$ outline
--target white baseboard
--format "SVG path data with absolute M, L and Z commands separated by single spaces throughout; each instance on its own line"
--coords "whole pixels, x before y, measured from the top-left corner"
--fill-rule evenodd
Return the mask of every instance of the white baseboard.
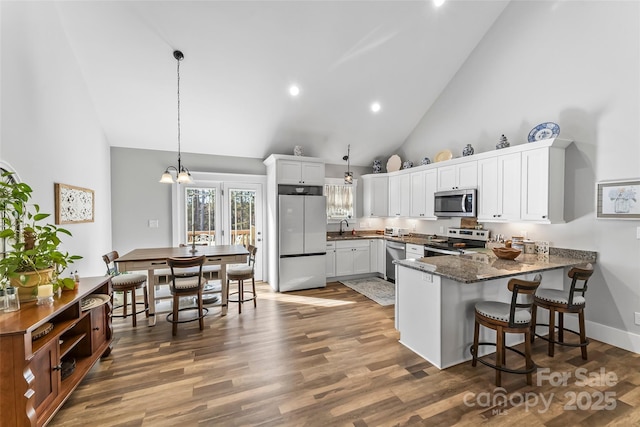
M 588 337 L 629 351 L 640 354 L 640 335 L 618 329 L 605 325 L 586 320 L 585 324 L 587 335 Z M 579 331 L 577 316 L 569 316 L 565 315 L 565 327 L 577 331 Z

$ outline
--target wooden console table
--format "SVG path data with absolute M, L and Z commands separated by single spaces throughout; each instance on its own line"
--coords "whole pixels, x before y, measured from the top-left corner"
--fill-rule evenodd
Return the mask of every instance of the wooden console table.
M 53 306 L 37 306 L 35 301 L 21 304 L 21 310 L 14 312 L 0 312 L 0 424 L 10 426 L 41 426 L 47 424 L 86 375 L 99 358 L 110 354 L 113 332 L 111 322 L 111 282 L 109 277 L 91 277 L 81 279 L 76 291 L 63 291 L 60 297 L 55 296 Z M 107 302 L 82 311 L 82 299 L 91 294 L 103 294 Z M 75 369 L 62 380 L 63 361 L 75 361 Z M 51 325 L 53 329 L 42 337 L 32 341 L 32 336 L 38 328 Z

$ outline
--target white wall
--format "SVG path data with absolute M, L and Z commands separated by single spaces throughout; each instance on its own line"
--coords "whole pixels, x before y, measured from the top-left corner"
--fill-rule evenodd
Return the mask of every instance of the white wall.
M 89 188 L 95 190 L 95 222 L 91 223 L 64 225 L 74 236 L 63 238 L 62 250 L 85 257 L 72 266 L 83 276 L 102 275 L 106 272 L 101 256 L 111 249 L 111 217 L 109 167 L 109 149 L 98 122 L 80 70 L 59 21 L 50 18 L 58 14 L 53 2 L 0 2 L 1 18 L 1 87 L 2 101 L 0 115 L 1 122 L 0 141 L 1 160 L 10 164 L 18 173 L 20 178 L 34 189 L 33 201 L 39 204 L 42 212 L 51 213 L 53 224 L 55 182 Z
M 528 133 L 538 123 L 553 121 L 561 126 L 561 137 L 576 141 L 566 151 L 565 196 L 565 224 L 548 226 L 486 224 L 494 232 L 515 235 L 524 230 L 534 239 L 551 241 L 554 246 L 598 251 L 597 269 L 588 292 L 587 319 L 603 331 L 609 327 L 628 332 L 623 339 L 635 341 L 625 347 L 640 350 L 640 326 L 634 325 L 634 312 L 640 312 L 640 240 L 636 240 L 636 227 L 640 226 L 640 221 L 600 220 L 595 219 L 595 183 L 602 180 L 640 178 L 640 84 L 640 4 L 636 2 L 574 1 L 517 1 L 510 4 L 402 147 L 402 156 L 415 162 L 426 155 L 433 157 L 439 150 L 448 148 L 458 157 L 466 143 L 471 143 L 477 152 L 493 150 L 501 134 L 506 134 L 512 145 L 526 143 Z M 437 233 L 439 226 L 457 226 L 454 220 L 417 223 L 417 230 Z

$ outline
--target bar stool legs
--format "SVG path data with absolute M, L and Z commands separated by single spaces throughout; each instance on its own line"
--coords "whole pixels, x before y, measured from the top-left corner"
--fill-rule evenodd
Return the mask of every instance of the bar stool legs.
M 587 346 L 590 342 L 586 336 L 584 310 L 586 301 L 584 297 L 587 289 L 587 283 L 593 272 L 593 265 L 589 264 L 585 267 L 573 267 L 568 274 L 572 281 L 569 291 L 542 288 L 534 295 L 534 306 L 532 314 L 532 328 L 531 343 L 538 337 L 548 341 L 548 355 L 553 358 L 555 344 L 573 347 L 581 347 L 581 353 L 582 359 L 587 360 Z M 573 313 L 578 315 L 579 331 L 575 331 L 564 327 L 564 313 Z M 549 324 L 544 324 L 535 322 L 538 308 L 548 309 L 549 313 Z M 579 343 L 571 343 L 565 342 L 565 331 L 579 336 Z M 535 332 L 535 326 L 548 326 L 548 337 L 544 336 Z M 556 312 L 559 316 L 556 327 Z M 583 287 L 578 287 L 581 281 Z
M 512 293 L 511 303 L 491 301 L 478 302 L 475 306 L 474 339 L 470 351 L 472 355 L 472 366 L 476 367 L 478 362 L 495 369 L 495 384 L 500 388 L 502 379 L 502 372 L 518 374 L 525 374 L 528 386 L 532 384 L 532 374 L 536 367 L 531 358 L 531 335 L 533 314 L 531 313 L 532 303 L 531 297 L 535 292 L 541 281 L 541 276 L 537 274 L 533 281 L 527 281 L 519 279 L 510 279 L 507 286 Z M 506 366 L 506 349 L 525 357 L 525 369 L 511 369 Z M 524 352 L 506 345 L 505 338 L 505 333 L 520 333 L 524 335 Z M 478 357 L 478 350 L 481 345 L 496 346 L 495 365 Z M 480 325 L 496 331 L 496 343 L 479 342 Z M 518 302 L 518 294 L 529 296 L 529 302 Z

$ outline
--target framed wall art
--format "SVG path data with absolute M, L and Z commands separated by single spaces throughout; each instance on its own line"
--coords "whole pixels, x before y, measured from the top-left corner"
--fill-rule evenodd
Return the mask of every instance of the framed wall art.
M 62 224 L 77 223 L 94 222 L 94 208 L 95 202 L 94 191 L 90 189 L 58 183 L 54 183 L 55 193 L 55 224 Z
M 629 180 L 627 181 L 613 181 L 599 182 L 597 185 L 597 207 L 596 205 L 597 218 L 622 219 L 640 219 L 640 203 L 637 202 L 640 195 L 640 180 Z

